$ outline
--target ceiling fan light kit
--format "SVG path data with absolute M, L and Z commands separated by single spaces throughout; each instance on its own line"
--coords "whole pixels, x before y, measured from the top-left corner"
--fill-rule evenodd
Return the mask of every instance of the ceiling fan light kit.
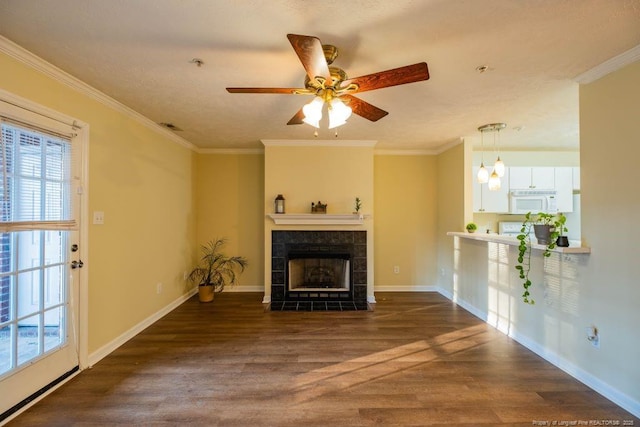
M 421 81 L 429 79 L 428 65 L 424 62 L 350 79 L 344 70 L 331 65 L 338 55 L 338 49 L 332 45 L 323 45 L 317 37 L 292 34 L 288 34 L 287 37 L 307 73 L 304 88 L 272 88 L 230 87 L 226 88 L 229 93 L 259 93 L 309 95 L 315 95 L 314 99 L 305 105 L 289 120 L 288 125 L 305 123 L 319 129 L 323 108 L 326 103 L 329 120 L 328 128 L 332 129 L 345 124 L 347 120 L 353 113 L 374 122 L 385 116 L 389 113 L 352 95 L 361 92 Z

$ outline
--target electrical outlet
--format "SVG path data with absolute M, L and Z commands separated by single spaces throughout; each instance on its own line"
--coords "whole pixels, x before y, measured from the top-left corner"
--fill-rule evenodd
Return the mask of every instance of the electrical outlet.
M 162 291 L 163 284 L 159 282 L 158 284 L 157 282 L 156 288 L 157 294 L 160 294 Z
M 443 278 L 446 274 L 445 269 L 443 268 L 441 268 L 440 273 Z
M 398 266 L 394 266 L 393 269 L 394 274 L 399 274 L 400 272 L 400 267 Z
M 589 342 L 591 342 L 592 346 L 597 347 L 595 348 L 600 348 L 600 341 L 599 330 L 594 326 L 588 326 L 590 327 L 586 327 L 586 337 Z

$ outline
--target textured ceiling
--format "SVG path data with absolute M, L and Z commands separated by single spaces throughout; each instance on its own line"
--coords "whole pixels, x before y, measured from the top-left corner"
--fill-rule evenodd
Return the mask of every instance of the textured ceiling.
M 323 43 L 336 45 L 341 52 L 335 63 L 353 77 L 424 61 L 428 62 L 431 78 L 427 81 L 362 93 L 360 98 L 391 113 L 375 124 L 355 115 L 339 131 L 339 139 L 378 141 L 377 148 L 390 149 L 439 150 L 467 136 L 479 140 L 477 127 L 486 123 L 507 122 L 507 128 L 501 132 L 501 143 L 504 149 L 576 149 L 578 145 L 578 85 L 576 77 L 614 57 L 640 45 L 640 0 L 352 0 L 316 2 L 297 0 L 1 0 L 0 5 L 0 34 L 12 41 L 154 121 L 169 122 L 183 130 L 177 134 L 200 148 L 261 148 L 260 139 L 313 139 L 313 128 L 306 125 L 286 126 L 287 122 L 310 97 L 267 94 L 228 94 L 226 86 L 302 87 L 305 73 L 285 34 L 290 33 L 318 36 Z M 333 138 L 333 131 L 320 130 L 320 139 Z M 194 57 L 205 61 L 201 68 L 190 62 Z M 482 74 L 475 69 L 484 64 L 489 69 Z

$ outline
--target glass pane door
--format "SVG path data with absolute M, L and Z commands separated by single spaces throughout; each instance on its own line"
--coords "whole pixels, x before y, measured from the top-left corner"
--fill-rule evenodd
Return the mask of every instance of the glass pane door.
M 2 122 L 2 155 L 0 177 L 2 183 L 0 221 L 2 228 L 0 235 L 0 387 L 12 393 L 0 393 L 0 413 L 6 411 L 78 365 L 78 355 L 76 335 L 77 306 L 72 303 L 78 296 L 77 282 L 72 283 L 70 245 L 78 241 L 78 231 L 73 228 L 76 200 L 72 156 L 73 139 L 13 123 Z

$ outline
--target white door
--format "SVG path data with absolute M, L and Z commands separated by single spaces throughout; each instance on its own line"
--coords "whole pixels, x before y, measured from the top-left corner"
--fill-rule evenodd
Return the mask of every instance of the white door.
M 78 270 L 79 264 L 81 176 L 81 142 L 74 127 L 4 103 L 0 99 L 0 120 L 2 140 L 0 164 L 0 282 L 0 415 L 0 421 L 10 415 L 32 395 L 57 380 L 77 370 L 79 365 L 79 349 L 78 345 L 80 286 Z

